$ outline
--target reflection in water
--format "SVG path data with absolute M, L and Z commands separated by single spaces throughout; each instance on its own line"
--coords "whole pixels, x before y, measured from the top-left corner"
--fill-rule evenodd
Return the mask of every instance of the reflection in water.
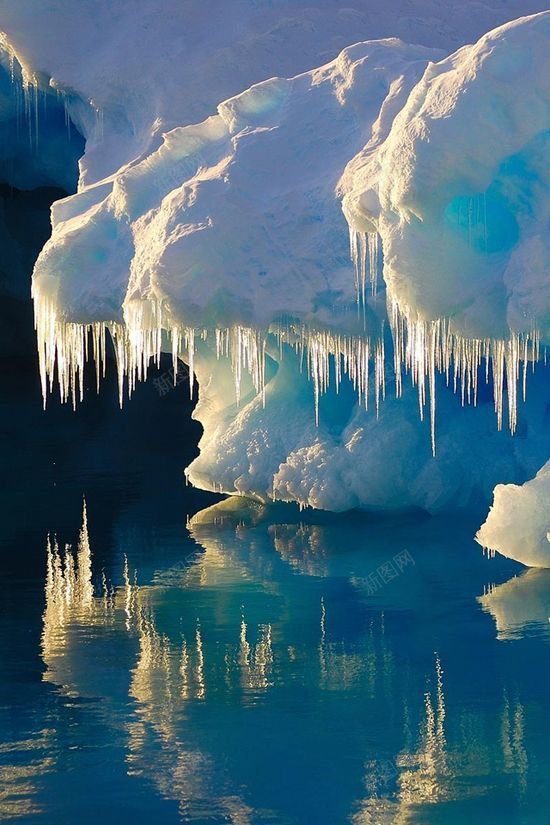
M 359 806 L 359 810 L 353 817 L 353 825 L 369 825 L 373 823 L 405 823 L 413 821 L 412 814 L 416 806 L 438 802 L 445 798 L 445 782 L 448 778 L 447 756 L 444 727 L 445 709 L 441 664 L 436 654 L 435 669 L 436 677 L 435 704 L 431 691 L 427 691 L 424 697 L 424 714 L 416 737 L 409 736 L 409 749 L 402 750 L 397 756 L 394 763 L 369 762 L 366 766 L 365 786 L 369 795 Z M 388 793 L 388 787 L 390 783 L 395 785 L 393 793 Z M 411 740 L 417 739 L 416 749 Z
M 436 654 L 435 669 L 436 682 L 435 689 L 426 691 L 424 698 L 424 718 L 420 728 L 420 734 L 417 748 L 409 753 L 405 752 L 398 757 L 398 763 L 403 769 L 399 777 L 399 801 L 406 807 L 421 803 L 435 803 L 454 793 L 449 786 L 450 773 L 445 732 L 445 703 L 443 687 L 443 670 L 438 656 Z
M 94 599 L 92 580 L 92 562 L 88 531 L 86 503 L 83 503 L 83 520 L 75 555 L 71 545 L 66 544 L 63 553 L 59 549 L 57 539 L 48 537 L 46 550 L 47 556 L 47 569 L 45 589 L 46 604 L 43 621 L 42 646 L 43 657 L 46 662 L 54 651 L 59 655 L 67 643 L 67 628 L 79 621 L 90 624 L 97 616 L 97 603 Z M 105 586 L 104 605 L 108 590 Z
M 502 640 L 519 638 L 529 632 L 535 632 L 550 638 L 550 570 L 532 568 L 500 585 L 489 587 L 484 595 L 478 599 L 484 610 L 491 614 L 495 620 L 498 636 Z
M 504 767 L 509 773 L 517 771 L 519 786 L 522 791 L 526 789 L 527 781 L 528 760 L 525 745 L 525 735 L 524 728 L 525 714 L 523 706 L 517 701 L 511 703 L 505 694 L 503 703 L 501 728 L 502 742 L 502 749 L 504 757 Z
M 54 744 L 55 730 L 41 730 L 32 738 L 24 740 L 0 743 L 0 820 L 15 820 L 40 814 L 42 810 L 40 805 L 35 801 L 41 779 L 55 768 L 55 759 L 50 755 Z
M 203 806 L 209 817 L 218 809 L 223 820 L 241 825 L 249 824 L 251 811 L 237 794 L 220 795 L 212 779 L 211 759 L 199 750 L 187 749 L 180 740 L 178 729 L 187 700 L 205 700 L 207 692 L 205 652 L 199 620 L 189 642 L 182 632 L 179 652 L 167 634 L 158 631 L 147 587 L 138 587 L 136 573 L 131 581 L 127 557 L 124 562 L 122 587 L 110 587 L 103 573 L 100 593 L 94 594 L 91 557 L 86 508 L 84 503 L 83 519 L 76 554 L 68 544 L 61 554 L 56 539 L 47 541 L 46 604 L 43 617 L 42 654 L 47 668 L 43 679 L 58 683 L 69 696 L 93 692 L 93 685 L 80 683 L 83 673 L 78 646 L 80 629 L 96 626 L 121 630 L 137 641 L 137 653 L 127 694 L 136 702 L 135 714 L 126 726 L 128 775 L 144 775 L 154 780 L 163 796 L 180 800 L 182 816 L 199 816 Z M 243 615 L 237 644 L 226 647 L 224 658 L 226 684 L 239 684 L 245 690 L 264 690 L 268 687 L 272 658 L 270 625 L 258 626 L 258 641 L 252 645 L 248 640 L 248 628 Z M 219 662 L 214 661 L 208 672 L 214 677 Z M 18 793 L 28 797 L 26 790 L 19 781 Z M 150 764 L 150 750 L 155 750 L 155 765 Z M 39 774 L 47 768 L 37 764 Z
M 141 584 L 128 558 L 124 555 L 120 585 L 111 587 L 105 575 L 95 588 L 86 509 L 76 551 L 48 539 L 42 647 L 46 679 L 68 695 L 100 697 L 109 725 L 124 745 L 127 774 L 152 780 L 160 796 L 177 801 L 182 820 L 242 823 L 304 821 L 370 823 L 463 822 L 466 801 L 490 799 L 495 790 L 520 801 L 528 792 L 531 766 L 526 743 L 532 722 L 514 687 L 493 673 L 489 703 L 469 700 L 469 678 L 452 666 L 456 648 L 433 654 L 438 627 L 433 614 L 451 599 L 438 601 L 440 566 L 433 553 L 411 552 L 416 563 L 373 595 L 365 586 L 369 573 L 402 548 L 404 534 L 411 547 L 410 524 L 389 539 L 387 524 L 379 528 L 385 540 L 364 553 L 365 525 L 270 523 L 255 504 L 233 512 L 226 502 L 200 514 L 189 527 L 199 547 L 184 563 L 157 574 L 150 584 Z M 528 574 L 498 587 L 479 601 L 496 617 L 499 635 L 531 614 L 511 609 L 518 586 L 524 604 L 529 587 L 539 596 L 544 590 L 541 580 Z M 118 666 L 102 674 L 92 654 L 99 644 L 103 660 L 107 647 Z M 452 675 L 452 698 L 447 697 L 450 671 Z M 37 763 L 37 775 L 50 768 Z M 32 799 L 30 786 L 21 798 Z
M 47 540 L 47 569 L 45 586 L 46 606 L 43 619 L 42 654 L 46 663 L 53 653 L 60 656 L 66 644 L 68 628 L 79 622 L 87 624 L 93 621 L 94 602 L 91 581 L 91 555 L 88 536 L 86 506 L 84 503 L 83 520 L 76 555 L 68 544 L 62 553 L 55 540 Z M 36 799 L 44 777 L 56 770 L 56 731 L 51 728 L 46 728 L 23 740 L 0 743 L 0 819 L 19 819 L 38 815 L 44 811 Z M 48 680 L 48 671 L 43 677 Z

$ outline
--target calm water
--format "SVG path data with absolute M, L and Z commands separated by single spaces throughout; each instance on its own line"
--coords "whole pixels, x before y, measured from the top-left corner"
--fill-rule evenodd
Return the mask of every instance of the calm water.
M 392 520 L 300 514 L 293 508 L 263 508 L 201 494 L 184 486 L 180 470 L 193 454 L 198 431 L 186 421 L 190 412 L 184 386 L 160 397 L 150 382 L 122 414 L 116 408 L 116 388 L 108 385 L 98 400 L 92 397 L 76 415 L 55 405 L 44 415 L 33 372 L 13 369 L 1 377 L 5 391 L 0 407 L 3 458 L 0 565 L 0 819 L 23 823 L 236 823 L 446 823 L 550 823 L 550 622 L 550 571 L 527 571 L 503 559 L 486 559 L 471 539 L 477 520 L 405 518 Z

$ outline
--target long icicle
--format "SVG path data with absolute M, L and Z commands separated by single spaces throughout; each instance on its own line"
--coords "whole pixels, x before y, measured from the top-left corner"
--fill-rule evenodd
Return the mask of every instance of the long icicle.
M 278 339 L 282 358 L 285 344 L 294 349 L 305 364 L 313 386 L 315 417 L 319 421 L 319 402 L 334 381 L 336 392 L 345 374 L 356 391 L 359 403 L 368 409 L 371 375 L 377 415 L 385 394 L 386 358 L 383 336 L 349 335 L 297 325 L 275 326 L 265 331 L 237 325 L 225 329 L 199 330 L 175 324 L 161 303 L 137 303 L 127 308 L 125 322 L 79 324 L 60 318 L 55 304 L 34 290 L 35 318 L 42 388 L 44 403 L 57 378 L 61 400 L 77 404 L 84 394 L 84 365 L 89 356 L 95 362 L 97 388 L 106 370 L 106 333 L 113 340 L 117 363 L 120 401 L 122 405 L 126 391 L 130 397 L 137 383 L 145 379 L 151 362 L 159 364 L 161 352 L 167 343 L 171 349 L 175 376 L 179 357 L 186 357 L 190 368 L 191 393 L 197 341 L 214 339 L 217 357 L 228 357 L 233 369 L 236 399 L 240 400 L 243 375 L 248 374 L 256 391 L 265 403 L 265 384 L 266 336 L 271 333 Z M 435 454 L 436 376 L 438 372 L 451 379 L 464 404 L 477 404 L 478 371 L 485 360 L 486 379 L 492 374 L 497 425 L 502 429 L 506 395 L 509 429 L 513 433 L 517 427 L 518 400 L 526 397 L 527 363 L 535 364 L 541 357 L 540 336 L 536 331 L 511 334 L 509 339 L 467 339 L 452 332 L 446 320 L 425 321 L 392 300 L 388 307 L 393 346 L 393 365 L 397 397 L 402 394 L 403 373 L 408 374 L 417 391 L 421 419 L 429 394 L 431 441 Z

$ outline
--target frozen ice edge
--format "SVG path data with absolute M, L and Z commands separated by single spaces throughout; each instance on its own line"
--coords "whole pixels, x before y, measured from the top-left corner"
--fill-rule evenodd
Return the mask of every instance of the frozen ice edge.
M 59 317 L 56 306 L 34 285 L 33 291 L 41 380 L 44 406 L 57 378 L 61 401 L 75 404 L 84 397 L 83 371 L 89 357 L 95 364 L 98 388 L 106 369 L 106 335 L 110 333 L 116 355 L 120 406 L 124 403 L 125 390 L 130 398 L 138 382 L 145 380 L 151 363 L 159 364 L 162 351 L 171 351 L 176 375 L 178 357 L 188 363 L 192 391 L 195 344 L 197 339 L 215 341 L 216 357 L 227 356 L 232 364 L 237 402 L 240 398 L 243 373 L 249 373 L 255 389 L 265 401 L 265 379 L 266 339 L 269 334 L 292 346 L 299 355 L 313 388 L 315 416 L 317 423 L 319 399 L 331 387 L 331 375 L 337 392 L 343 375 L 351 380 L 359 401 L 368 410 L 370 394 L 374 392 L 376 413 L 385 394 L 387 361 L 384 337 L 348 335 L 298 324 L 272 325 L 265 330 L 237 325 L 225 328 L 197 329 L 180 325 L 171 320 L 169 308 L 159 302 L 139 303 L 125 309 L 125 322 L 80 324 L 66 321 Z M 425 409 L 429 402 L 433 454 L 436 450 L 436 373 L 444 374 L 448 385 L 460 393 L 462 404 L 477 404 L 480 371 L 493 385 L 494 405 L 498 428 L 502 429 L 506 407 L 509 431 L 515 433 L 518 417 L 518 400 L 526 398 L 528 371 L 540 360 L 546 361 L 546 348 L 541 346 L 538 332 L 512 334 L 508 339 L 470 339 L 454 333 L 448 320 L 425 321 L 390 300 L 389 313 L 393 352 L 390 363 L 393 367 L 397 397 L 401 396 L 404 374 L 417 387 L 420 419 L 424 419 Z

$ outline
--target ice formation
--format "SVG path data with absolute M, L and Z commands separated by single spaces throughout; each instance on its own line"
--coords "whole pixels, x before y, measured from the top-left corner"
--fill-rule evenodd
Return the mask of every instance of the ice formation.
M 496 487 L 494 493 L 494 501 L 486 521 L 479 530 L 476 539 L 483 546 L 531 567 L 550 567 L 550 461 L 537 474 L 535 478 L 521 485 L 501 484 Z
M 452 10 L 415 2 L 408 18 L 399 2 L 375 9 L 353 11 L 328 0 L 317 9 L 289 3 L 286 18 L 269 4 L 232 1 L 226 10 L 231 24 L 214 32 L 209 4 L 144 4 L 121 3 L 116 22 L 107 3 L 79 3 L 78 15 L 66 0 L 50 3 L 49 20 L 37 19 L 33 2 L 0 1 L 3 63 L 13 88 L 23 89 L 29 116 L 44 89 L 61 96 L 70 120 L 87 139 L 77 194 L 53 205 L 53 234 L 36 263 L 33 286 L 44 397 L 57 381 L 63 399 L 81 397 L 83 364 L 92 355 L 100 382 L 111 336 L 118 361 L 121 402 L 163 350 L 189 362 L 200 384 L 196 417 L 204 424 L 201 453 L 186 473 L 199 486 L 329 509 L 421 507 L 431 511 L 486 501 L 496 483 L 524 483 L 550 455 L 550 435 L 545 416 L 550 394 L 544 360 L 550 337 L 550 281 L 548 274 L 550 87 L 550 12 L 503 24 L 470 47 L 461 44 L 515 13 L 539 8 L 487 6 L 483 22 L 469 3 Z M 78 54 L 66 46 L 76 31 L 85 33 Z M 39 30 L 40 21 L 56 33 L 52 43 Z M 430 21 L 432 35 L 418 35 L 421 20 Z M 361 36 L 372 39 L 341 48 Z M 392 35 L 424 44 L 407 45 Z M 187 71 L 173 73 L 179 59 Z
M 546 340 L 550 333 L 550 284 L 547 271 L 548 252 L 546 232 L 550 206 L 548 197 L 550 148 L 548 112 L 550 95 L 548 45 L 550 23 L 547 14 L 519 20 L 484 36 L 474 47 L 465 47 L 445 60 L 429 66 L 394 121 L 388 138 L 378 147 L 371 142 L 351 161 L 342 179 L 345 212 L 352 230 L 379 232 L 384 250 L 384 279 L 397 305 L 417 311 L 424 320 L 449 319 L 452 331 L 469 339 L 509 339 L 510 332 L 530 334 L 536 328 Z

